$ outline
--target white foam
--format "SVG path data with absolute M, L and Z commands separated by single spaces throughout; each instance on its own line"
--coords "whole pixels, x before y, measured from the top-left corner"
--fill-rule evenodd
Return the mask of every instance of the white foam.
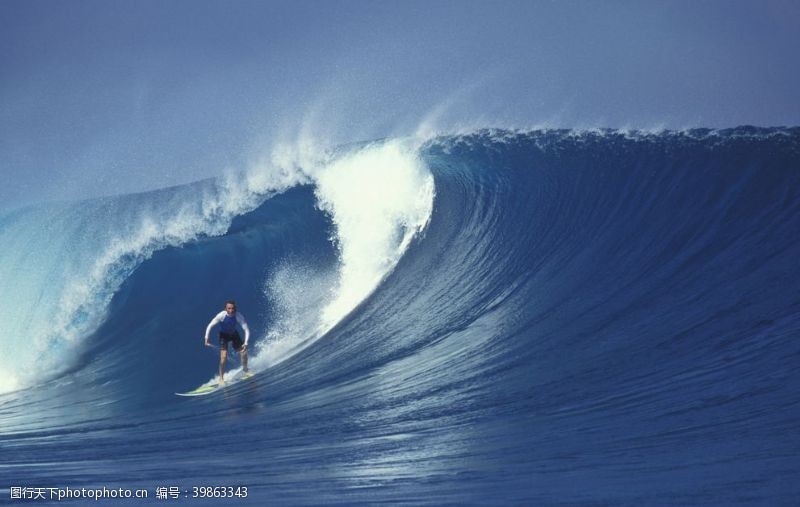
M 306 341 L 312 340 L 318 335 L 321 319 L 320 309 L 329 301 L 337 283 L 338 271 L 333 267 L 314 266 L 294 260 L 285 260 L 267 279 L 264 286 L 264 293 L 272 309 L 272 319 L 263 339 L 258 341 L 257 354 L 251 362 L 251 366 L 257 370 L 273 365 L 283 360 L 302 348 Z
M 433 178 L 412 150 L 396 141 L 366 148 L 336 161 L 314 175 L 317 186 L 316 194 L 321 208 L 332 216 L 337 235 L 336 240 L 341 262 L 338 284 L 335 295 L 322 312 L 322 327 L 325 331 L 334 325 L 375 289 L 384 276 L 396 265 L 413 236 L 424 228 L 431 215 L 433 200 Z
M 330 215 L 335 228 L 334 241 L 340 257 L 336 274 L 288 263 L 269 279 L 266 285 L 268 296 L 278 310 L 278 318 L 272 323 L 257 351 L 253 364 L 256 369 L 273 365 L 297 352 L 327 332 L 369 296 L 396 265 L 414 237 L 425 229 L 432 213 L 434 194 L 433 177 L 418 156 L 417 146 L 414 141 L 395 140 L 372 144 L 313 166 L 307 171 L 316 185 L 318 207 Z M 304 304 L 299 302 L 303 297 L 315 304 Z

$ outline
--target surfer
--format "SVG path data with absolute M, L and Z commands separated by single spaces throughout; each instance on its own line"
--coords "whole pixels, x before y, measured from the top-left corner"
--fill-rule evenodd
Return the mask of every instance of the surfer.
M 219 373 L 219 383 L 224 384 L 224 370 L 227 358 L 228 344 L 231 343 L 234 349 L 240 353 L 242 363 L 243 371 L 248 373 L 247 360 L 247 349 L 250 332 L 246 321 L 243 315 L 237 311 L 235 301 L 229 300 L 225 302 L 225 309 L 215 316 L 208 325 L 205 334 L 205 345 L 210 347 L 209 336 L 212 328 L 217 324 L 221 324 L 219 335 L 220 354 Z M 243 343 L 237 329 L 237 322 L 244 331 L 245 335 Z

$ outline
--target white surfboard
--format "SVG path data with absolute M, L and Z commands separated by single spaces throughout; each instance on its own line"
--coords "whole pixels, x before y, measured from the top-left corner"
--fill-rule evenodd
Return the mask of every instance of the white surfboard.
M 234 384 L 240 380 L 252 378 L 255 374 L 248 372 L 241 375 L 235 375 L 231 378 L 221 385 L 217 382 L 205 384 L 191 391 L 183 393 L 175 393 L 176 395 L 188 397 L 195 396 L 203 396 L 211 394 L 219 390 Z

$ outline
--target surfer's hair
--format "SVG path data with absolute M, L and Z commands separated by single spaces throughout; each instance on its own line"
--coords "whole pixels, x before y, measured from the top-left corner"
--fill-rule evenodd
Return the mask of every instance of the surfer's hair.
M 224 306 L 227 307 L 228 303 L 229 304 L 233 305 L 235 311 L 237 309 L 237 305 L 235 301 L 235 300 L 230 299 L 226 301 Z

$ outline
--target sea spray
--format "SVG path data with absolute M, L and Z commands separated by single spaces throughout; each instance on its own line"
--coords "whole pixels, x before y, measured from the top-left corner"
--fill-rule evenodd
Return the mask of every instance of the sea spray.
M 271 324 L 252 364 L 256 369 L 277 363 L 311 343 L 330 329 L 369 295 L 398 262 L 414 237 L 425 229 L 432 213 L 434 194 L 433 177 L 418 156 L 416 145 L 410 141 L 395 140 L 373 143 L 345 153 L 307 169 L 316 187 L 315 193 L 319 208 L 330 216 L 334 226 L 334 235 L 330 238 L 337 248 L 339 261 L 337 273 L 286 263 L 266 282 L 267 296 L 279 310 L 277 321 Z M 308 300 L 317 303 L 309 306 Z M 307 298 L 303 304 L 299 298 Z

